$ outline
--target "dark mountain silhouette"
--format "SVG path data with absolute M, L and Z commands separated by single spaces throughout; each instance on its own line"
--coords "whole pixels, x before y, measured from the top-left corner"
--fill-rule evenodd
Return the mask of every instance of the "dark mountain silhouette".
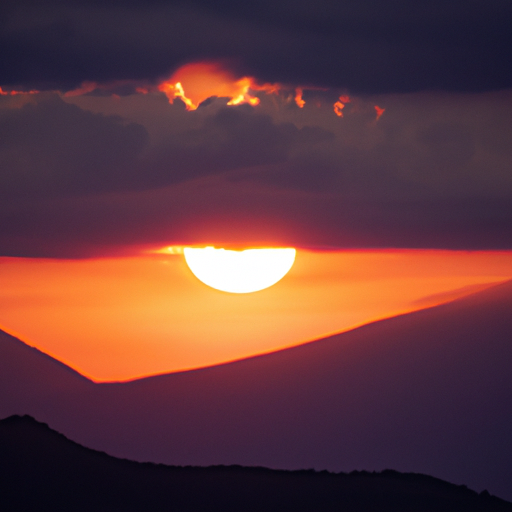
M 209 368 L 152 377 L 124 383 L 94 384 L 63 365 L 4 333 L 0 337 L 0 418 L 15 414 L 31 414 L 79 443 L 123 458 L 179 465 L 240 465 L 290 469 L 312 468 L 338 471 L 395 469 L 404 472 L 423 473 L 512 500 L 512 281 L 447 304 L 378 322 L 354 330 L 283 351 Z
M 238 466 L 188 467 L 174 467 L 117 459 L 106 454 L 83 447 L 28 416 L 12 416 L 0 422 L 0 474 L 2 485 L 0 496 L 0 509 L 8 511 L 21 510 L 56 511 L 157 511 L 161 510 L 242 512 L 247 511 L 342 511 L 349 512 L 374 510 L 400 512 L 430 511 L 443 512 L 512 512 L 512 504 L 491 496 L 486 492 L 479 494 L 462 486 L 457 486 L 432 477 L 418 474 L 403 474 L 389 470 L 381 473 L 355 472 L 348 474 L 317 473 L 313 471 L 279 471 L 262 468 L 246 468 Z

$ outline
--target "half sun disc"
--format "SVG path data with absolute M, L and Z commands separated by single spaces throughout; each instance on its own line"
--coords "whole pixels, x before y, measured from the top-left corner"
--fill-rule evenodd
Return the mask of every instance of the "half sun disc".
M 193 274 L 205 284 L 218 290 L 234 293 L 250 293 L 265 289 L 273 285 L 283 278 L 291 268 L 295 260 L 296 250 L 292 248 L 269 248 L 249 249 L 241 251 L 228 250 L 214 247 L 194 248 L 187 247 L 183 251 L 186 262 Z

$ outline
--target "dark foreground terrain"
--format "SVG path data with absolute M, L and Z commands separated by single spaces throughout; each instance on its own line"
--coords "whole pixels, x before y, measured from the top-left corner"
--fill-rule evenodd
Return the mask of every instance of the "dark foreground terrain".
M 13 416 L 0 421 L 0 511 L 86 511 L 90 512 L 113 511 L 247 511 L 365 511 L 425 511 L 448 512 L 495 511 L 512 512 L 512 504 L 483 492 L 479 494 L 463 486 L 457 486 L 435 478 L 419 474 L 406 474 L 388 470 L 379 473 L 357 472 L 336 474 L 327 472 L 301 471 L 283 471 L 235 466 L 179 467 L 135 462 L 112 457 L 104 453 L 83 447 L 28 416 Z
M 0 419 L 15 415 L 31 415 L 82 445 L 120 458 L 179 466 L 255 466 L 292 470 L 308 468 L 338 472 L 357 470 L 381 471 L 390 467 L 404 473 L 421 473 L 492 494 L 512 502 L 512 294 L 512 280 L 443 305 L 368 324 L 357 329 L 284 350 L 213 367 L 154 376 L 121 383 L 95 383 L 59 361 L 0 330 Z

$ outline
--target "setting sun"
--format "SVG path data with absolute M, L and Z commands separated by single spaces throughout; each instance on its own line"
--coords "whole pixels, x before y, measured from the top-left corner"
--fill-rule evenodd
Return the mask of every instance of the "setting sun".
M 259 291 L 272 286 L 283 278 L 291 268 L 295 260 L 296 250 L 292 248 L 266 248 L 250 249 L 239 251 L 211 247 L 199 248 L 190 248 L 184 248 L 184 256 L 188 266 L 194 275 L 205 284 L 218 290 L 233 293 L 247 293 Z
M 0 338 L 0 510 L 245 511 L 299 509 L 303 512 L 379 510 L 512 512 L 512 370 L 512 86 L 511 1 L 463 2 L 375 2 L 213 2 L 21 0 L 2 3 L 0 26 Z

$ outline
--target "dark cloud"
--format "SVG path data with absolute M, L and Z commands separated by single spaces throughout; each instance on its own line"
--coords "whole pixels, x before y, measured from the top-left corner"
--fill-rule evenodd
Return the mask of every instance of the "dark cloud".
M 172 134 L 163 134 L 158 142 L 151 144 L 147 130 L 141 124 L 126 122 L 117 116 L 93 113 L 65 102 L 55 94 L 29 102 L 20 108 L 0 108 L 0 159 L 2 166 L 0 177 L 0 197 L 5 201 L 24 201 L 107 192 L 150 189 L 210 175 L 257 166 L 285 163 L 294 147 L 304 148 L 319 141 L 334 137 L 328 131 L 315 127 L 298 128 L 292 123 L 275 123 L 270 116 L 258 113 L 247 105 L 234 108 L 213 106 L 189 113 L 189 116 L 199 118 L 194 128 L 184 127 Z M 169 111 L 183 110 L 184 106 L 179 101 Z
M 512 120 L 510 91 L 475 93 L 421 92 L 353 96 L 346 104 L 341 118 L 334 114 L 332 105 L 340 91 L 312 89 L 304 91 L 305 105 L 301 110 L 293 101 L 293 88 L 277 96 L 259 92 L 260 106 L 226 106 L 226 99 L 211 98 L 189 113 L 179 99 L 171 105 L 162 93 L 133 94 L 134 78 L 127 71 L 152 43 L 155 51 L 136 72 L 146 80 L 157 75 L 151 63 L 167 63 L 159 51 L 168 4 L 152 2 L 149 10 L 130 2 L 116 26 L 117 2 L 83 4 L 62 2 L 58 16 L 68 19 L 67 29 L 55 32 L 56 41 L 41 39 L 41 45 L 52 45 L 55 68 L 40 66 L 42 79 L 60 83 L 80 81 L 91 69 L 100 74 L 87 79 L 126 79 L 90 94 L 65 97 L 51 92 L 29 96 L 0 96 L 0 255 L 21 256 L 82 257 L 127 252 L 170 244 L 225 243 L 248 245 L 267 244 L 334 247 L 429 247 L 460 249 L 512 249 Z M 168 47 L 170 52 L 195 52 L 202 45 L 212 54 L 225 48 L 238 48 L 241 69 L 259 71 L 270 80 L 310 73 L 309 51 L 337 38 L 356 36 L 354 31 L 339 36 L 324 11 L 307 16 L 307 9 L 289 15 L 304 29 L 304 40 L 287 20 L 248 17 L 244 6 L 229 10 L 225 3 L 214 13 L 197 3 L 171 7 L 174 11 L 169 38 L 183 36 L 183 40 Z M 24 17 L 1 19 L 2 33 L 11 38 L 29 28 L 53 27 L 57 16 L 34 3 L 33 10 Z M 323 49 L 314 65 L 326 72 L 327 62 L 341 77 L 344 64 L 336 67 L 336 52 L 340 52 L 340 62 L 356 62 L 356 57 L 335 44 L 330 54 Z M 451 21 L 456 12 L 449 9 L 438 19 L 430 15 L 412 17 L 412 26 L 425 25 L 419 45 L 433 24 Z M 358 27 L 368 22 L 377 26 L 381 7 L 366 15 L 353 5 L 347 14 Z M 408 18 L 399 10 L 380 19 L 390 27 Z M 85 27 L 98 18 L 100 10 L 104 15 L 95 32 L 82 39 Z M 61 46 L 71 52 L 66 66 L 59 64 Z M 240 38 L 240 47 L 227 45 L 229 37 Z M 183 16 L 196 20 L 197 24 L 182 26 Z M 127 55 L 135 46 L 139 45 L 129 67 Z M 399 47 L 403 54 L 415 50 L 412 44 Z M 375 104 L 386 110 L 377 122 Z M 132 27 L 130 48 L 122 46 Z M 110 66 L 110 52 L 116 52 L 117 64 Z M 375 42 L 372 26 L 365 45 Z M 298 49 L 302 48 L 305 65 L 301 68 Z M 94 55 L 98 58 L 92 67 L 85 61 Z M 369 73 L 363 61 L 359 60 L 360 72 Z M 461 17 L 466 23 L 472 15 L 471 9 Z M 267 35 L 255 46 L 255 34 Z M 224 27 L 218 39 L 213 38 L 219 26 Z M 434 57 L 435 52 L 424 56 L 423 63 Z M 146 27 L 143 20 L 159 19 Z M 388 75 L 377 76 L 381 86 Z M 406 67 L 399 76 L 409 79 Z M 387 52 L 384 39 L 379 51 Z M 400 41 L 400 32 L 389 37 Z M 59 38 L 70 38 L 67 47 Z M 334 9 L 334 21 L 342 16 Z M 200 35 L 188 40 L 196 29 Z
M 242 183 L 227 185 L 218 181 L 181 185 L 177 187 L 147 191 L 143 193 L 120 193 L 6 207 L 0 211 L 0 249 L 3 256 L 19 256 L 71 258 L 137 253 L 142 248 L 155 248 L 175 244 L 202 244 L 275 245 L 279 246 L 351 248 L 372 247 L 441 248 L 462 250 L 495 249 L 512 249 L 512 206 L 509 198 L 484 199 L 480 197 L 451 200 L 431 199 L 391 201 L 310 194 L 294 191 L 277 191 Z
M 20 108 L 0 109 L 0 159 L 2 166 L 0 177 L 0 197 L 4 200 L 20 200 L 46 198 L 65 195 L 72 195 L 111 190 L 130 180 L 129 176 L 135 172 L 134 163 L 148 141 L 147 131 L 141 126 L 133 123 L 126 123 L 120 118 L 91 113 L 64 102 L 52 94 L 48 99 L 34 103 L 30 102 Z
M 299 129 L 291 123 L 274 123 L 270 116 L 257 114 L 252 107 L 242 106 L 235 108 L 225 107 L 206 117 L 203 124 L 199 127 L 166 137 L 154 149 L 144 164 L 154 178 L 154 185 L 163 185 L 200 176 L 250 167 L 281 163 L 287 160 L 292 147 L 322 138 L 328 138 L 333 135 L 317 128 L 306 127 Z
M 301 2 L 263 0 L 257 4 L 231 1 L 213 2 L 202 1 L 178 2 L 146 1 L 110 2 L 57 0 L 41 3 L 24 0 L 4 4 L 0 12 L 0 43 L 4 51 L 0 66 L 0 75 L 4 86 L 68 89 L 78 86 L 84 80 L 105 81 L 134 79 L 157 80 L 185 62 L 203 59 L 228 59 L 243 73 L 254 75 L 263 80 L 287 82 L 295 84 L 348 88 L 352 93 L 377 93 L 425 90 L 479 91 L 512 87 L 512 34 L 509 21 L 512 17 L 512 4 L 504 0 L 491 0 L 487 2 L 438 1 L 422 2 L 365 0 Z
M 250 179 L 282 188 L 336 194 L 342 201 L 360 198 L 367 202 L 407 201 L 432 202 L 474 198 L 482 199 L 512 197 L 512 176 L 509 171 L 512 158 L 512 119 L 502 113 L 510 110 L 510 93 L 484 95 L 420 94 L 380 98 L 388 107 L 382 118 L 375 123 L 375 113 L 367 112 L 355 103 L 346 105 L 344 118 L 336 121 L 336 127 L 329 123 L 334 137 L 291 151 L 288 159 L 280 165 L 257 170 L 251 175 Z

